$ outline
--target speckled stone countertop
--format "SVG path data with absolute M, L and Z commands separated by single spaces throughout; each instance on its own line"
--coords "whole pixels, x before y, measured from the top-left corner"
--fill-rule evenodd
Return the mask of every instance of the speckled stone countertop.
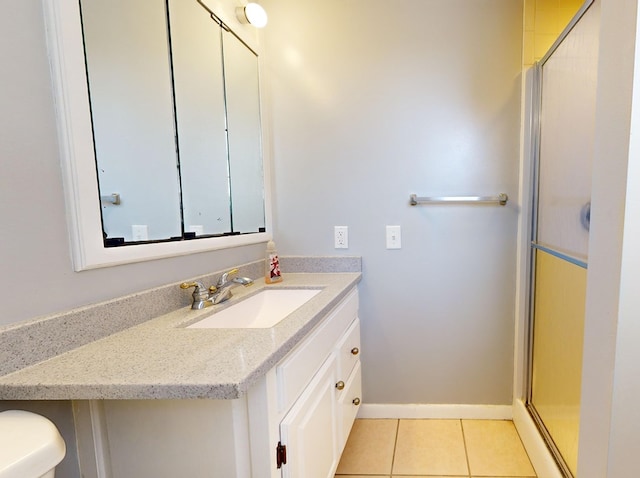
M 360 272 L 342 273 L 285 273 L 285 280 L 279 284 L 265 286 L 259 278 L 252 287 L 234 289 L 234 297 L 224 304 L 197 311 L 184 307 L 0 377 L 0 400 L 128 399 L 232 399 L 242 397 L 251 386 L 289 352 L 360 281 Z M 275 326 L 267 329 L 188 329 L 184 327 L 265 288 L 321 288 L 322 291 Z

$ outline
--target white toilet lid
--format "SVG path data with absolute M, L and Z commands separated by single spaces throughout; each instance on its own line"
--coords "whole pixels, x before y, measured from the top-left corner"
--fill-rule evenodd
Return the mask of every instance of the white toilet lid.
M 63 440 L 54 424 L 44 417 L 33 413 L 19 410 L 11 410 L 0 413 L 0 478 L 36 478 L 54 468 L 63 458 L 65 454 L 65 445 Z

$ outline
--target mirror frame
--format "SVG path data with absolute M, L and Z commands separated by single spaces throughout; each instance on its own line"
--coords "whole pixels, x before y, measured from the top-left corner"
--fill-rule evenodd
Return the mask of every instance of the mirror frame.
M 271 226 L 270 163 L 267 152 L 270 147 L 265 134 L 264 107 L 261 103 L 263 159 L 265 223 L 267 232 L 166 242 L 127 245 L 120 247 L 104 247 L 98 183 L 94 150 L 86 72 L 78 0 L 43 0 L 44 12 L 54 96 L 66 208 L 74 270 L 79 271 L 241 246 L 265 242 L 271 239 Z M 230 20 L 233 16 L 215 13 L 224 21 L 230 21 L 237 34 L 250 28 Z M 257 41 L 248 34 L 240 37 L 257 52 Z M 259 83 L 262 94 L 262 82 L 260 77 Z M 258 55 L 259 67 L 262 55 Z M 198 0 L 200 4 L 207 0 Z

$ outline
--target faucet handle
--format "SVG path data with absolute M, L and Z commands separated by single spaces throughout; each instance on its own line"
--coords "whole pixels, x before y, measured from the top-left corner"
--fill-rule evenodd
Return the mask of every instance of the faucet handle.
M 237 274 L 240 270 L 238 268 L 234 268 L 222 274 L 219 279 L 217 283 L 217 287 L 219 287 L 223 285 L 228 281 L 228 277 L 231 275 Z
M 194 287 L 193 295 L 194 299 L 205 298 L 206 300 L 208 293 L 206 289 L 202 283 L 197 281 L 193 282 L 184 282 L 180 284 L 180 289 L 186 289 Z
M 191 287 L 200 288 L 204 288 L 203 284 L 201 282 L 195 281 L 193 282 L 184 282 L 180 284 L 180 288 L 183 289 L 187 289 Z

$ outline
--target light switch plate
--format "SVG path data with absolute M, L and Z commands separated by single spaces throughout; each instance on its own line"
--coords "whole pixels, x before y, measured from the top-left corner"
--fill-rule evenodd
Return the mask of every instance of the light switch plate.
M 401 249 L 401 226 L 397 225 L 386 225 L 386 249 Z

